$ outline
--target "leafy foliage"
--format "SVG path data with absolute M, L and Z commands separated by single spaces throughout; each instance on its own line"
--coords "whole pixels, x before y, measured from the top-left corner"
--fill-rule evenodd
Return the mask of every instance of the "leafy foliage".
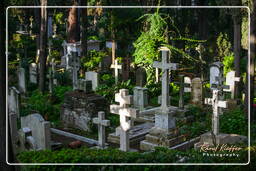
M 89 51 L 87 56 L 82 58 L 81 60 L 82 66 L 86 69 L 91 71 L 93 70 L 97 70 L 99 66 L 99 64 L 106 55 L 106 53 L 101 51 L 91 50 Z

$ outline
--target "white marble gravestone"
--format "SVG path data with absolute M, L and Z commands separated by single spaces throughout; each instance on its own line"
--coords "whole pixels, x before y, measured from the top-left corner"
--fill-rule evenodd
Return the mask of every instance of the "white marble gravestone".
M 31 63 L 29 69 L 29 78 L 31 83 L 37 84 L 37 64 L 35 63 Z
M 189 84 L 190 84 L 190 86 L 188 87 L 184 87 L 184 92 L 191 92 L 191 84 L 192 82 L 191 83 L 191 78 L 186 76 L 184 78 L 184 83 Z
M 51 143 L 50 126 L 50 122 L 44 120 L 42 116 L 41 115 L 36 113 L 37 114 L 32 114 L 27 116 L 21 117 L 21 128 L 28 128 L 30 129 L 32 133 L 32 137 L 34 138 L 36 146 L 36 149 L 41 150 L 47 149 L 51 149 Z
M 137 86 L 135 88 L 134 86 L 133 93 L 133 97 L 134 107 L 139 109 L 140 110 L 144 110 L 145 108 L 148 104 L 148 89 L 146 88 L 141 87 Z
M 92 82 L 92 87 L 93 91 L 95 91 L 99 84 L 99 76 L 97 72 L 89 71 L 90 72 L 85 72 L 85 79 L 87 80 L 91 80 Z
M 110 126 L 110 120 L 106 120 L 105 117 L 105 112 L 101 111 L 99 112 L 98 113 L 98 118 L 93 118 L 93 123 L 98 125 L 98 143 L 100 144 L 98 144 L 100 148 L 104 149 L 106 145 L 105 143 L 106 139 L 105 133 L 106 135 L 105 128 L 106 126 Z
M 120 103 L 118 104 L 120 105 L 110 105 L 110 112 L 116 114 L 120 115 L 120 150 L 125 151 L 129 151 L 129 136 L 128 132 L 131 127 L 131 122 L 129 121 L 129 117 L 134 118 L 136 118 L 139 112 L 139 110 L 133 108 L 129 108 L 129 104 L 131 104 L 133 99 L 131 95 L 128 95 L 129 91 L 126 89 L 121 89 L 120 88 L 119 93 L 115 94 L 115 101 Z
M 224 89 L 224 91 L 228 91 L 231 92 L 231 99 L 234 99 L 235 97 L 235 82 L 239 82 L 240 81 L 240 77 L 235 77 L 235 71 L 231 71 L 227 73 L 226 78 L 226 85 L 230 86 L 229 87 L 229 89 Z

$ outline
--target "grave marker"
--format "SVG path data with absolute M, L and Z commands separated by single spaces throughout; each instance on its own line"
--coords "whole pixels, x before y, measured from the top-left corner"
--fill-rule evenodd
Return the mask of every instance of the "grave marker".
M 93 118 L 93 123 L 97 124 L 98 126 L 98 135 L 99 147 L 104 149 L 105 147 L 105 143 L 106 139 L 105 134 L 106 134 L 105 129 L 106 126 L 110 126 L 110 120 L 105 120 L 105 112 L 101 111 L 99 112 L 98 113 L 98 118 Z
M 30 82 L 36 84 L 37 84 L 37 64 L 35 63 L 31 63 L 29 69 L 29 74 Z
M 195 77 L 197 78 L 192 79 L 192 103 L 198 105 L 202 105 L 203 97 L 203 87 L 201 79 L 199 77 Z
M 114 64 L 111 64 L 111 68 L 114 69 L 115 80 L 115 84 L 119 83 L 118 82 L 118 70 L 120 69 L 121 70 L 122 69 L 122 65 L 118 65 L 118 61 L 119 60 L 115 59 Z
M 229 87 L 229 89 L 224 89 L 224 91 L 228 91 L 231 92 L 231 99 L 234 99 L 235 97 L 235 82 L 239 82 L 240 81 L 240 77 L 235 77 L 235 71 L 231 71 L 227 73 L 226 78 L 226 85 L 230 86 Z
M 93 91 L 95 91 L 99 84 L 99 76 L 97 72 L 89 71 L 90 72 L 86 72 L 85 75 L 85 79 L 87 80 L 91 80 L 92 82 L 92 87 Z
M 19 68 L 18 71 L 18 77 L 19 87 L 18 85 L 20 93 L 26 93 L 26 86 L 25 73 L 25 69 L 23 68 Z
M 120 103 L 118 104 L 120 105 L 110 105 L 110 112 L 116 114 L 120 115 L 120 150 L 125 151 L 129 151 L 129 136 L 128 132 L 131 127 L 131 122 L 129 122 L 129 117 L 134 118 L 136 118 L 139 112 L 138 110 L 133 108 L 129 108 L 129 104 L 133 103 L 132 102 L 132 96 L 127 94 L 129 93 L 127 89 L 121 89 L 120 88 L 119 93 L 115 94 L 115 101 Z

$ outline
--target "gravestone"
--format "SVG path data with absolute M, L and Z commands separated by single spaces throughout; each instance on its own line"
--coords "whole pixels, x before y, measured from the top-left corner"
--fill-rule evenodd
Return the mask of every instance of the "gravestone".
M 19 119 L 20 117 L 20 92 L 15 88 L 17 87 L 11 87 L 9 90 L 10 93 L 8 97 L 8 113 L 15 113 Z
M 99 51 L 100 49 L 100 41 L 98 40 L 88 40 L 87 43 L 87 51 L 94 50 Z
M 78 88 L 76 89 L 84 91 L 86 93 L 91 93 L 92 91 L 92 81 L 91 80 L 79 79 L 78 82 Z
M 99 84 L 99 76 L 97 72 L 89 71 L 90 72 L 85 72 L 85 79 L 87 80 L 91 80 L 92 82 L 92 90 L 95 91 Z
M 146 135 L 145 140 L 141 141 L 140 145 L 140 149 L 146 151 L 154 149 L 154 147 L 159 146 L 164 146 L 169 147 L 173 145 L 177 144 L 184 140 L 184 136 L 179 136 L 179 132 L 176 128 L 176 122 L 174 116 L 178 111 L 177 107 L 175 107 L 169 108 L 170 105 L 169 88 L 170 79 L 169 74 L 169 70 L 177 70 L 178 66 L 178 64 L 174 63 L 169 63 L 169 59 L 170 51 L 168 48 L 164 47 L 163 46 L 160 50 L 162 54 L 162 61 L 160 62 L 154 62 L 153 67 L 162 69 L 163 74 L 162 75 L 162 89 L 161 102 L 161 106 L 155 116 L 155 126 L 148 132 L 150 133 Z
M 235 71 L 231 71 L 227 73 L 226 78 L 226 85 L 230 86 L 229 87 L 229 89 L 224 89 L 224 91 L 228 91 L 231 92 L 231 99 L 234 99 L 235 97 L 235 82 L 239 82 L 240 81 L 240 77 L 235 77 Z
M 64 102 L 61 107 L 61 112 L 60 117 L 62 122 L 66 128 L 77 128 L 86 131 L 91 131 L 92 122 L 92 118 L 97 116 L 97 111 L 105 111 L 107 107 L 107 102 L 105 98 L 99 95 L 92 93 L 86 91 L 86 92 L 78 90 L 74 90 L 76 91 L 71 91 L 66 93 L 64 98 Z
M 18 71 L 18 85 L 20 93 L 24 94 L 25 92 L 26 94 L 26 86 L 25 73 L 25 69 L 23 68 L 19 68 Z
M 136 86 L 143 87 L 146 85 L 146 72 L 144 68 L 140 68 L 136 70 Z
M 210 67 L 210 88 L 212 89 L 216 89 L 216 86 L 220 85 L 224 85 L 222 83 L 223 80 L 217 78 L 223 78 L 223 64 L 220 62 L 215 62 L 211 64 Z
M 186 76 L 184 78 L 184 82 L 185 84 L 190 85 L 190 86 L 186 87 L 184 87 L 184 92 L 191 92 L 191 84 L 192 82 L 191 83 L 191 78 Z
M 202 105 L 203 101 L 203 87 L 201 79 L 198 77 L 193 79 L 192 80 L 192 94 L 191 92 L 192 98 L 192 103 L 198 105 Z
M 133 103 L 132 102 L 132 96 L 127 94 L 130 92 L 126 89 L 121 89 L 120 88 L 119 93 L 115 94 L 115 101 L 120 103 L 118 104 L 120 105 L 110 105 L 110 112 L 116 114 L 120 115 L 120 150 L 123 151 L 127 151 L 131 150 L 129 148 L 129 133 L 128 135 L 129 130 L 131 127 L 131 122 L 129 121 L 129 117 L 134 118 L 136 118 L 138 114 L 139 111 L 138 110 L 133 108 L 129 108 L 129 104 Z
M 144 110 L 148 104 L 148 89 L 146 88 L 144 88 L 137 86 L 135 88 L 134 86 L 133 93 L 133 97 L 134 107 L 139 109 L 140 110 Z
M 21 128 L 29 128 L 31 131 L 33 139 L 34 138 L 36 146 L 36 149 L 39 150 L 51 149 L 51 141 L 50 126 L 50 122 L 44 120 L 42 116 L 41 115 L 36 113 L 37 114 L 32 114 L 27 116 L 21 117 Z
M 196 148 L 194 149 L 199 149 L 202 145 L 213 146 L 215 146 L 223 144 L 229 144 L 240 143 L 245 142 L 247 138 L 244 136 L 242 136 L 234 134 L 226 134 L 220 133 L 219 126 L 219 117 L 221 112 L 221 108 L 227 108 L 228 103 L 226 102 L 228 101 L 223 101 L 220 99 L 222 90 L 214 89 L 212 90 L 213 94 L 213 97 L 211 98 L 206 98 L 205 100 L 205 104 L 212 105 L 212 112 L 213 110 L 212 119 L 212 131 L 201 135 L 200 142 L 196 143 L 194 147 Z
M 184 82 L 184 75 L 179 75 L 179 83 L 178 81 L 179 89 L 179 108 L 183 109 L 184 107 L 184 96 L 185 88 L 190 88 L 190 84 Z
M 105 141 L 106 138 L 105 133 L 106 135 L 105 128 L 106 126 L 110 126 L 110 120 L 105 120 L 105 113 L 103 111 L 99 111 L 101 112 L 98 112 L 98 118 L 93 118 L 93 123 L 98 125 L 98 135 L 99 147 L 103 149 L 104 149 L 106 145 L 105 143 L 106 139 Z
M 112 63 L 110 68 L 114 69 L 115 83 L 116 85 L 118 82 L 118 70 L 121 70 L 122 69 L 122 65 L 118 65 L 118 61 L 116 58 L 113 65 Z
M 31 83 L 37 84 L 37 64 L 35 63 L 31 63 L 29 69 L 29 78 Z

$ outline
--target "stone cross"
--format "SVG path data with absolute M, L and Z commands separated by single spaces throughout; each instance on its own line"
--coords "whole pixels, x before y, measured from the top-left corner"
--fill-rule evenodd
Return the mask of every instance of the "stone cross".
M 71 63 L 72 69 L 72 76 L 73 90 L 76 90 L 78 87 L 78 72 L 80 68 L 80 61 L 78 56 L 78 52 L 71 52 L 72 56 L 72 65 Z
M 111 64 L 111 68 L 115 69 L 114 70 L 115 78 L 115 82 L 117 85 L 118 79 L 118 69 L 122 69 L 122 65 L 118 65 L 118 61 L 116 58 L 114 64 Z
M 153 64 L 153 67 L 162 69 L 163 74 L 162 75 L 162 85 L 161 108 L 163 111 L 167 111 L 170 104 L 169 97 L 169 86 L 170 81 L 169 74 L 169 70 L 177 70 L 178 66 L 178 64 L 174 63 L 169 63 L 169 54 L 170 50 L 168 48 L 164 47 L 163 47 L 159 49 L 162 53 L 162 62 L 157 62 L 156 60 Z
M 99 147 L 104 149 L 105 147 L 105 139 L 106 141 L 105 132 L 105 128 L 106 126 L 110 126 L 110 120 L 105 120 L 105 112 L 101 111 L 99 112 L 98 113 L 98 118 L 93 118 L 93 123 L 97 124 L 98 126 L 98 135 Z
M 125 151 L 129 151 L 129 136 L 128 131 L 131 127 L 131 122 L 129 122 L 129 117 L 134 118 L 135 118 L 138 116 L 139 112 L 139 110 L 133 108 L 129 108 L 129 104 L 133 103 L 132 102 L 132 96 L 127 94 L 130 92 L 126 89 L 121 89 L 120 88 L 119 93 L 115 94 L 115 101 L 120 103 L 118 104 L 120 105 L 110 105 L 110 112 L 116 114 L 120 115 L 120 128 L 121 126 L 120 135 L 120 150 Z
M 229 89 L 224 89 L 224 91 L 228 91 L 231 92 L 231 99 L 234 99 L 235 95 L 235 82 L 239 82 L 240 81 L 240 77 L 235 77 L 235 71 L 231 71 L 227 73 L 226 78 L 226 85 L 230 86 L 229 87 Z
M 213 97 L 211 98 L 205 98 L 205 104 L 212 105 L 213 114 L 212 119 L 212 129 L 215 136 L 219 134 L 219 119 L 220 109 L 223 108 L 227 108 L 227 103 L 228 102 L 219 100 L 219 94 L 220 90 L 214 89 L 213 90 Z
M 19 68 L 18 71 L 18 80 L 19 84 L 18 88 L 19 86 L 19 91 L 22 93 L 26 93 L 26 86 L 25 73 L 25 69 L 23 68 Z

